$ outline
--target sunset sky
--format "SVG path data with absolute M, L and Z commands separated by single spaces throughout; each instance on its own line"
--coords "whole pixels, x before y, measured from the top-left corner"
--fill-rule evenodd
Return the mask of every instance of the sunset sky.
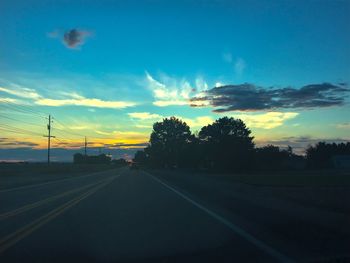
M 283 146 L 292 145 L 300 154 L 307 144 L 321 141 L 350 141 L 350 118 L 349 93 L 350 69 L 350 1 L 313 0 L 307 1 L 181 1 L 53 1 L 0 1 L 0 160 L 45 160 L 47 116 L 53 115 L 53 148 L 54 160 L 69 160 L 73 152 L 79 150 L 87 136 L 91 153 L 97 153 L 100 146 L 102 152 L 110 152 L 116 157 L 131 155 L 146 144 L 154 122 L 175 115 L 188 123 L 193 132 L 225 115 L 243 119 L 254 134 L 256 145 L 272 144 Z

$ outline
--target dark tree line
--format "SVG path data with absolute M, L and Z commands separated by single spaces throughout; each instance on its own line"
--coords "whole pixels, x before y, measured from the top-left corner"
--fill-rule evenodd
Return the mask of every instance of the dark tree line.
M 277 146 L 269 145 L 259 148 L 255 146 L 251 132 L 242 120 L 226 117 L 220 118 L 213 123 L 203 127 L 196 135 L 192 134 L 188 125 L 178 118 L 172 117 L 155 123 L 150 138 L 149 145 L 142 151 L 135 152 L 134 162 L 145 166 L 157 168 L 189 168 L 222 171 L 258 170 L 289 169 L 303 169 L 307 162 L 307 167 L 314 168 L 327 168 L 332 167 L 332 156 L 338 154 L 350 154 L 350 144 L 333 144 L 319 143 L 315 146 L 311 146 L 307 149 L 305 157 L 294 154 L 290 146 L 286 149 L 281 149 Z
M 307 162 L 308 168 L 334 168 L 335 162 L 334 158 L 338 156 L 350 156 L 350 142 L 337 144 L 335 143 L 331 143 L 319 142 L 314 146 L 309 146 L 306 150 Z
M 128 162 L 124 159 L 113 159 L 109 156 L 105 154 L 95 155 L 84 155 L 80 153 L 76 153 L 73 157 L 73 162 L 76 164 L 111 164 L 117 167 L 122 167 L 128 165 Z
M 104 154 L 96 155 L 97 156 L 84 155 L 79 153 L 75 153 L 73 157 L 73 162 L 77 164 L 109 164 L 111 161 L 111 157 L 108 156 Z

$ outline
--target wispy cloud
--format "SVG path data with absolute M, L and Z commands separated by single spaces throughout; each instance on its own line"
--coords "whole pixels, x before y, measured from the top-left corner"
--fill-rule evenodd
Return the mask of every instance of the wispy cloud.
M 245 60 L 239 57 L 234 60 L 232 53 L 228 52 L 226 52 L 222 54 L 222 57 L 223 61 L 229 64 L 231 65 L 229 66 L 233 66 L 234 71 L 236 75 L 241 75 L 243 74 L 246 67 L 246 63 Z
M 121 143 L 109 144 L 105 144 L 105 147 L 111 148 L 130 149 L 139 148 L 137 149 L 143 148 L 149 145 L 147 144 L 149 143 L 145 142 L 143 143 Z
M 195 84 L 191 86 L 190 82 L 185 79 L 178 80 L 170 77 L 164 74 L 161 77 L 161 81 L 157 80 L 146 71 L 146 79 L 148 87 L 153 93 L 155 100 L 153 103 L 156 106 L 163 107 L 167 106 L 182 105 L 189 105 L 190 98 L 194 96 L 194 93 L 198 95 L 202 92 L 208 89 L 208 84 L 200 76 L 194 80 Z
M 0 92 L 2 92 L 13 95 L 19 97 L 31 100 L 34 104 L 39 105 L 56 107 L 61 106 L 67 106 L 71 105 L 76 106 L 92 107 L 101 108 L 116 108 L 114 109 L 131 107 L 137 104 L 133 102 L 121 101 L 111 101 L 103 100 L 96 98 L 87 98 L 74 92 L 69 93 L 65 93 L 61 92 L 60 95 L 67 98 L 57 99 L 51 98 L 47 98 L 38 93 L 36 90 L 18 86 L 19 85 L 14 85 L 9 88 L 0 87 Z
M 234 67 L 235 73 L 238 75 L 242 75 L 246 67 L 246 63 L 242 58 L 238 58 L 235 62 Z
M 272 129 L 283 125 L 287 121 L 295 118 L 300 114 L 295 112 L 266 112 L 268 113 L 254 114 L 240 113 L 228 115 L 230 116 L 241 119 L 246 123 L 248 127 L 255 128 L 268 129 Z M 153 123 L 162 119 L 171 116 L 164 116 L 157 114 L 152 114 L 148 112 L 143 112 L 139 113 L 134 113 L 128 114 L 130 117 L 138 119 L 138 124 L 136 125 L 140 128 L 151 128 Z M 202 116 L 190 118 L 183 117 L 178 115 L 174 116 L 182 120 L 188 124 L 192 129 L 197 129 L 212 123 L 214 122 L 214 118 L 210 116 Z
M 54 31 L 48 33 L 47 36 L 51 38 L 60 38 L 67 48 L 73 49 L 77 49 L 85 43 L 86 38 L 90 37 L 92 34 L 92 32 L 87 30 L 82 30 L 74 28 L 63 32 L 63 33 L 58 30 L 54 30 Z
M 21 147 L 28 148 L 32 148 L 38 146 L 39 144 L 32 142 L 28 141 L 24 141 L 12 138 L 6 138 L 2 137 L 4 138 L 0 138 L 0 148 L 6 149 L 7 148 L 23 148 Z
M 222 54 L 222 58 L 225 62 L 230 63 L 232 63 L 233 59 L 232 54 L 230 52 L 226 52 Z
M 347 123 L 341 123 L 336 125 L 337 128 L 344 129 L 350 129 L 350 122 L 345 122 Z
M 208 116 L 203 116 L 192 118 L 184 118 L 180 116 L 177 117 L 179 118 L 185 122 L 193 129 L 199 129 L 206 125 L 211 124 L 215 121 L 214 120 L 212 117 Z
M 16 99 L 10 98 L 0 98 L 0 102 L 10 102 L 15 103 L 18 101 Z
M 35 104 L 39 105 L 48 106 L 58 107 L 59 106 L 67 106 L 71 105 L 76 106 L 94 107 L 101 108 L 124 108 L 134 106 L 137 104 L 131 102 L 115 101 L 106 101 L 98 99 L 93 98 L 69 99 L 54 99 L 42 98 L 35 101 Z
M 111 132 L 107 132 L 98 130 L 95 131 L 97 134 L 110 136 L 111 134 Z
M 129 116 L 136 119 L 147 120 L 161 119 L 162 117 L 161 115 L 147 112 L 134 112 L 132 113 L 128 113 Z
M 211 105 L 214 109 L 214 112 L 243 111 L 248 111 L 269 110 L 283 108 L 298 108 L 305 109 L 325 107 L 338 106 L 343 105 L 350 90 L 349 88 L 343 85 L 336 85 L 328 83 L 324 83 L 320 84 L 312 84 L 304 86 L 299 89 L 290 87 L 282 88 L 263 88 L 251 84 L 229 85 L 213 88 L 205 92 L 205 96 L 194 96 L 191 100 L 194 107 Z
M 128 113 L 128 115 L 132 118 L 138 119 L 138 123 L 136 127 L 143 128 L 151 128 L 154 122 L 159 121 L 160 121 L 164 118 L 168 118 L 172 116 L 163 116 L 158 114 L 154 114 L 147 112 L 140 112 L 138 113 Z M 176 117 L 187 123 L 191 128 L 199 128 L 214 122 L 213 118 L 209 116 L 201 116 L 192 118 L 188 118 L 176 115 L 174 116 Z
M 16 85 L 12 85 L 12 87 L 11 89 L 3 87 L 0 87 L 0 91 L 13 95 L 19 97 L 29 99 L 39 99 L 41 96 L 33 89 L 22 87 Z

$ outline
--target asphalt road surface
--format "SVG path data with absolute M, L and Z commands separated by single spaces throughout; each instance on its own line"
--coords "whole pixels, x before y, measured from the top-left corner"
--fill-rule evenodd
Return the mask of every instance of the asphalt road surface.
M 334 211 L 318 207 L 307 207 L 286 201 L 273 199 L 268 195 L 264 201 L 253 194 L 254 190 L 237 186 L 237 190 L 229 201 L 222 202 L 212 183 L 211 194 L 205 194 L 191 182 L 187 183 L 185 179 L 169 180 L 158 173 L 149 173 L 139 170 L 124 169 L 112 170 L 90 175 L 75 177 L 32 185 L 0 190 L 0 262 L 333 262 L 337 259 L 348 263 L 350 243 L 349 213 L 339 210 Z M 245 198 L 250 195 L 252 200 Z M 241 194 L 243 188 L 245 195 Z

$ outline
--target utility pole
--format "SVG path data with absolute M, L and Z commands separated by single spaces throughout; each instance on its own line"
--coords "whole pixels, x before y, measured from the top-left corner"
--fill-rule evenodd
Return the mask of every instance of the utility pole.
M 52 123 L 51 119 L 51 115 L 49 115 L 49 117 L 48 121 L 49 121 L 47 126 L 48 132 L 48 136 L 43 136 L 48 138 L 48 152 L 47 161 L 49 165 L 50 163 L 50 142 L 51 138 L 55 138 L 55 136 L 51 136 L 51 123 Z
M 87 156 L 87 139 L 85 135 L 85 145 L 84 143 L 85 149 L 85 156 Z

